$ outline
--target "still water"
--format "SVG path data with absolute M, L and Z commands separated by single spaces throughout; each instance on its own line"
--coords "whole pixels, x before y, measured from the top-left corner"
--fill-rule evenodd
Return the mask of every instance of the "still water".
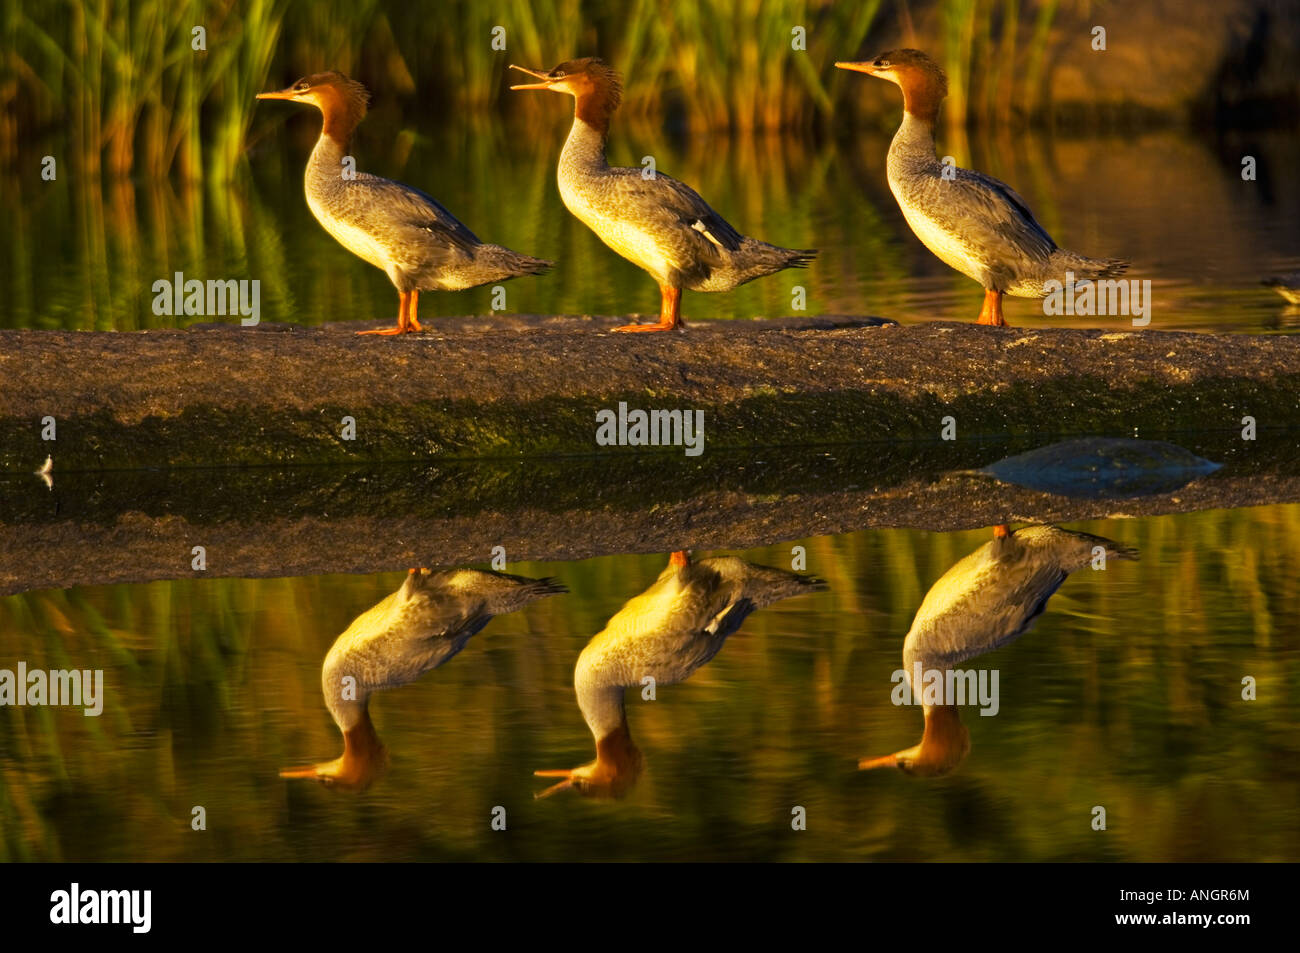
M 341 248 L 311 217 L 302 193 L 302 172 L 321 122 L 314 110 L 260 108 L 249 137 L 247 163 L 230 183 L 207 182 L 192 188 L 148 179 L 85 181 L 69 168 L 55 184 L 5 179 L 0 251 L 6 263 L 0 327 L 133 329 L 182 325 L 203 319 L 154 315 L 151 288 L 159 278 L 258 279 L 262 321 L 305 323 L 393 319 L 398 299 L 384 274 Z M 1079 135 L 994 131 L 939 142 L 959 162 L 1001 177 L 1022 193 L 1058 243 L 1093 256 L 1131 258 L 1130 277 L 1152 282 L 1152 328 L 1270 332 L 1300 327 L 1300 311 L 1260 285 L 1261 278 L 1300 267 L 1300 135 L 1293 130 L 1228 133 L 1163 129 Z M 716 319 L 795 314 L 796 285 L 805 289 L 806 314 L 873 314 L 903 321 L 974 320 L 981 300 L 979 287 L 940 263 L 910 234 L 885 182 L 884 162 L 892 129 L 838 130 L 834 138 L 685 136 L 632 119 L 614 125 L 610 162 L 638 167 L 651 155 L 659 170 L 685 180 L 742 231 L 787 247 L 817 247 L 822 254 L 808 271 L 784 272 L 725 294 L 686 295 L 687 318 Z M 437 121 L 421 114 L 399 119 L 382 109 L 363 122 L 353 147 L 360 169 L 396 178 L 431 192 L 483 239 L 558 262 L 549 275 L 509 282 L 505 310 L 518 313 L 623 314 L 656 312 L 659 294 L 650 278 L 609 250 L 563 208 L 555 183 L 555 166 L 571 115 L 557 98 L 538 107 L 539 121 L 521 126 L 519 117 Z M 484 314 L 492 308 L 491 288 L 422 296 L 421 316 Z M 1090 325 L 1097 319 L 1044 317 L 1039 302 L 1011 300 L 1006 306 L 1011 324 Z M 1255 157 L 1257 178 L 1242 180 L 1242 156 Z M 57 137 L 32 148 L 58 152 Z
M 574 699 L 574 664 L 584 646 L 625 603 L 654 583 L 668 555 L 614 555 L 575 563 L 511 563 L 514 574 L 554 577 L 570 590 L 494 619 L 446 664 L 410 684 L 374 695 L 369 708 L 389 755 L 388 771 L 361 794 L 278 777 L 281 768 L 337 757 L 341 741 L 321 699 L 321 663 L 334 640 L 353 618 L 399 587 L 405 574 L 171 581 L 29 592 L 0 599 L 0 668 L 102 668 L 106 694 L 102 716 L 51 708 L 0 708 L 0 860 L 680 860 L 1297 860 L 1300 845 L 1300 504 L 1071 525 L 1139 550 L 1139 562 L 1115 560 L 1070 574 L 1028 634 L 967 664 L 999 672 L 1000 708 L 993 718 L 962 709 L 970 751 L 949 775 L 931 778 L 857 769 L 858 759 L 906 749 L 921 739 L 922 710 L 890 702 L 905 635 L 928 589 L 959 560 L 991 540 L 990 530 L 950 533 L 880 530 L 808 539 L 736 553 L 752 562 L 789 569 L 794 545 L 806 547 L 807 569 L 829 588 L 789 598 L 751 614 L 713 659 L 680 684 L 660 685 L 652 702 L 627 692 L 628 722 L 646 768 L 623 799 L 585 798 L 571 790 L 535 800 L 549 783 L 534 770 L 574 767 L 592 758 L 592 738 Z M 193 807 L 205 808 L 207 831 L 190 830 Z M 807 830 L 791 830 L 795 807 L 806 809 Z M 1256 680 L 1257 700 L 1242 700 L 1242 679 Z M 1107 830 L 1091 829 L 1096 806 L 1106 808 Z M 506 831 L 490 826 L 497 807 L 505 809 Z
M 918 744 L 923 712 L 891 703 L 907 631 L 931 586 L 992 533 L 871 530 L 734 552 L 755 563 L 789 569 L 796 544 L 828 589 L 782 600 L 749 616 L 711 661 L 648 701 L 628 691 L 628 721 L 645 769 L 621 800 L 539 794 L 553 781 L 532 774 L 589 762 L 594 744 L 574 696 L 574 666 L 588 640 L 661 573 L 668 555 L 612 555 L 580 562 L 511 563 L 509 572 L 556 579 L 570 590 L 493 619 L 456 657 L 411 684 L 375 695 L 369 707 L 389 755 L 388 772 L 359 794 L 278 776 L 281 769 L 337 757 L 342 742 L 321 698 L 321 663 L 348 622 L 402 585 L 403 574 L 173 581 L 32 591 L 0 598 L 0 667 L 103 669 L 106 695 L 101 717 L 61 708 L 0 707 L 0 860 L 892 860 L 1300 860 L 1300 504 L 1071 524 L 1139 550 L 1140 559 L 1072 573 L 1028 634 L 969 663 L 999 671 L 998 715 L 961 711 L 970 752 L 940 778 L 858 768 L 858 762 Z M 54 184 L 2 183 L 0 327 L 134 329 L 187 324 L 151 311 L 153 281 L 174 276 L 260 280 L 264 322 L 392 321 L 398 299 L 383 274 L 343 250 L 309 216 L 300 179 L 320 119 L 288 108 L 257 116 L 243 169 L 232 182 L 82 181 L 71 168 Z M 991 133 L 939 144 L 958 160 L 1011 182 L 1058 241 L 1088 254 L 1132 258 L 1131 277 L 1152 280 L 1152 328 L 1268 332 L 1300 327 L 1300 315 L 1258 282 L 1300 265 L 1300 140 L 1295 131 L 1216 134 L 1167 128 L 1120 134 Z M 935 260 L 910 234 L 884 182 L 889 130 L 843 130 L 832 139 L 685 137 L 632 121 L 615 126 L 610 161 L 637 167 L 644 156 L 695 187 L 742 231 L 782 245 L 822 249 L 812 269 L 762 279 L 726 295 L 686 295 L 687 318 L 734 319 L 791 314 L 796 283 L 806 289 L 806 314 L 867 313 L 908 321 L 973 319 L 980 289 Z M 527 126 L 371 115 L 353 146 L 361 168 L 429 190 L 484 239 L 558 261 L 550 275 L 509 283 L 506 310 L 522 313 L 651 313 L 659 300 L 651 279 L 608 250 L 561 206 L 553 173 L 570 116 L 555 102 L 552 119 Z M 421 318 L 488 312 L 491 291 L 423 295 Z M 1011 324 L 1047 323 L 1034 302 L 1009 301 Z M 1242 156 L 1257 157 L 1258 178 L 1241 179 Z M 1107 830 L 1093 830 L 1094 807 L 1106 808 Z M 205 810 L 206 831 L 190 829 L 195 807 Z M 807 830 L 792 830 L 793 809 L 806 811 Z M 494 808 L 504 808 L 506 831 L 492 829 Z M 1242 700 L 1244 678 L 1254 679 L 1256 700 Z

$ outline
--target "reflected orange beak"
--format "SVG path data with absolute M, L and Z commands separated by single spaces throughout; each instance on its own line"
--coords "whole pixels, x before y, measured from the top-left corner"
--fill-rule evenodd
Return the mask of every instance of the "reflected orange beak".
M 536 777 L 556 777 L 564 779 L 562 781 L 534 794 L 534 799 L 541 799 L 549 797 L 562 791 L 570 789 L 574 786 L 573 770 L 555 769 L 553 770 L 540 770 L 533 772 Z
M 385 765 L 383 758 L 379 757 L 372 761 L 363 761 L 345 756 L 335 761 L 306 766 L 287 768 L 279 772 L 280 778 L 313 780 L 327 787 L 358 792 L 366 790 L 384 771 Z
M 542 82 L 530 84 L 511 85 L 510 90 L 522 90 L 549 89 L 554 81 L 550 79 L 545 72 L 534 70 L 512 64 L 508 68 L 517 70 L 526 74 L 542 80 Z
M 874 758 L 864 758 L 859 761 L 858 766 L 858 770 L 869 770 L 881 768 L 897 768 L 898 765 L 896 753 Z
M 870 74 L 874 74 L 876 71 L 873 65 L 870 61 L 862 61 L 860 62 L 836 62 L 834 67 L 842 69 Z
M 292 100 L 296 98 L 296 94 L 291 87 L 283 90 L 256 94 L 255 99 L 269 99 Z
M 386 750 L 378 738 L 368 714 L 363 711 L 361 718 L 353 727 L 343 731 L 344 749 L 343 755 L 335 760 L 310 766 L 287 768 L 280 771 L 279 776 L 283 778 L 316 780 L 324 785 L 352 790 L 364 790 L 385 771 L 387 759 Z

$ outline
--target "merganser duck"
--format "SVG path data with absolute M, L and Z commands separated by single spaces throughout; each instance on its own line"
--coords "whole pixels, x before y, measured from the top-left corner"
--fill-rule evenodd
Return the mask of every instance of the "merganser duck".
M 609 247 L 656 278 L 661 292 L 660 320 L 655 324 L 630 324 L 615 329 L 621 332 L 652 332 L 681 328 L 680 300 L 683 287 L 702 292 L 728 291 L 748 281 L 788 268 L 807 266 L 817 251 L 780 248 L 740 234 L 687 185 L 659 172 L 647 177 L 644 169 L 610 168 L 604 155 L 610 120 L 621 100 L 621 75 L 597 58 L 589 57 L 563 63 L 548 72 L 510 66 L 541 81 L 511 86 L 511 90 L 551 90 L 575 96 L 575 118 L 558 163 L 558 188 L 565 206 Z
M 1129 263 L 1119 259 L 1093 259 L 1060 248 L 1033 215 L 1024 199 L 1006 184 L 981 173 L 944 164 L 936 156 L 934 128 L 941 103 L 947 93 L 946 73 L 925 53 L 910 48 L 889 51 L 868 62 L 836 62 L 838 68 L 866 73 L 899 85 L 904 96 L 904 117 L 888 151 L 887 182 L 913 232 L 941 261 L 984 285 L 985 297 L 977 323 L 1006 326 L 1002 311 L 1002 295 L 1030 298 L 1045 297 L 1044 282 L 1054 279 L 1064 283 L 1071 271 L 1076 281 L 1114 277 L 1122 273 Z
M 576 662 L 574 681 L 579 707 L 596 743 L 596 761 L 573 769 L 536 771 L 537 776 L 565 779 L 536 795 L 542 798 L 571 787 L 585 795 L 621 797 L 636 781 L 642 769 L 642 755 L 630 737 L 623 698 L 627 687 L 641 688 L 647 675 L 657 686 L 682 682 L 714 656 L 750 613 L 786 598 L 827 588 L 821 579 L 754 564 L 735 557 L 716 557 L 692 561 L 686 551 L 672 552 L 669 564 L 651 587 L 628 602 L 587 645 Z
M 410 186 L 366 173 L 347 173 L 342 165 L 352 134 L 365 115 L 369 96 L 364 85 L 332 70 L 304 77 L 285 90 L 258 94 L 257 99 L 283 99 L 317 106 L 324 118 L 321 134 L 308 162 L 305 180 L 306 198 L 311 211 L 327 232 L 354 254 L 385 271 L 400 295 L 397 327 L 357 333 L 392 335 L 422 330 L 417 315 L 420 290 L 462 290 L 547 270 L 551 262 L 519 254 L 502 246 L 484 243 L 428 194 Z
M 951 670 L 960 663 L 1010 643 L 1029 630 L 1067 576 L 1092 562 L 1095 547 L 1103 547 L 1107 559 L 1138 559 L 1138 551 L 1105 538 L 1048 525 L 1026 527 L 1013 532 L 1005 524 L 994 528 L 994 539 L 953 565 L 928 591 L 907 634 L 903 648 L 903 670 L 915 697 L 921 697 L 921 687 L 912 683 L 914 668 L 919 661 L 922 672 Z M 935 777 L 951 773 L 970 752 L 969 732 L 961 722 L 956 704 L 923 705 L 924 729 L 920 744 L 882 757 L 864 758 L 858 763 L 861 770 L 893 766 L 911 775 Z
M 280 771 L 280 777 L 311 779 L 344 788 L 365 789 L 383 770 L 386 754 L 368 714 L 368 700 L 373 692 L 406 684 L 448 661 L 495 616 L 513 612 L 542 597 L 568 591 L 553 579 L 533 579 L 496 572 L 462 569 L 433 573 L 426 569 L 411 569 L 401 588 L 356 618 L 332 646 L 322 666 L 322 687 L 325 703 L 344 738 L 344 754 L 334 761 Z
M 1267 278 L 1262 281 L 1263 285 L 1273 289 L 1287 301 L 1293 304 L 1300 304 L 1300 270 L 1286 274 Z

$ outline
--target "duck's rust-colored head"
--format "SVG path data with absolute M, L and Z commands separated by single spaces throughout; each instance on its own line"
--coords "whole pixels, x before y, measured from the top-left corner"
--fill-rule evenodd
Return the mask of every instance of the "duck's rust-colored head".
M 920 119 L 933 123 L 937 117 L 940 105 L 947 94 L 947 81 L 945 71 L 923 51 L 903 48 L 886 52 L 869 61 L 835 63 L 838 68 L 866 73 L 898 85 L 903 90 L 905 111 Z
M 563 62 L 548 72 L 512 65 L 511 68 L 536 78 L 540 82 L 512 85 L 511 90 L 550 90 L 575 96 L 575 116 L 605 133 L 608 129 L 609 120 L 621 102 L 622 87 L 620 74 L 598 57 L 587 57 Z
M 259 93 L 255 98 L 287 100 L 313 105 L 321 111 L 324 117 L 323 133 L 345 145 L 366 114 L 369 97 L 367 90 L 362 84 L 336 71 L 326 71 L 303 77 L 289 87 L 279 91 Z

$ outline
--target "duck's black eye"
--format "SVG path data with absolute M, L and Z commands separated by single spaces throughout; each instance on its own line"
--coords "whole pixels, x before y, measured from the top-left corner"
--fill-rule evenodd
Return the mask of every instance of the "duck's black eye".
M 301 80 L 293 87 L 295 91 L 307 91 L 310 87 L 310 83 L 305 80 Z
M 552 72 L 551 76 L 556 79 L 563 78 L 567 75 L 564 70 L 557 70 Z
M 873 64 L 876 68 L 884 68 L 890 65 L 888 60 L 883 57 L 879 57 Z

